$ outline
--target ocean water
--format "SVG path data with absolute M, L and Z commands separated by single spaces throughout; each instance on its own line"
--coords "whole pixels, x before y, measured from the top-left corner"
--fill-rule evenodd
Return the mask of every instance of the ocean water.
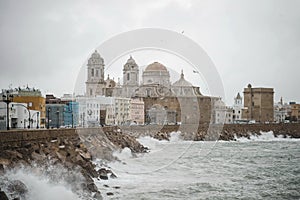
M 236 141 L 198 142 L 194 142 L 180 141 L 174 134 L 170 142 L 164 141 L 160 141 L 147 137 L 138 140 L 151 149 L 149 153 L 144 155 L 132 156 L 128 149 L 114 153 L 123 161 L 110 163 L 113 170 L 118 176 L 118 179 L 97 182 L 98 186 L 101 190 L 105 199 L 222 199 L 300 199 L 300 140 L 279 137 L 275 139 L 271 131 L 258 137 L 253 136 L 249 139 L 241 138 Z M 106 196 L 106 192 L 113 192 L 114 196 Z M 106 183 L 109 187 L 102 186 Z M 118 190 L 113 187 L 120 187 Z
M 119 178 L 114 179 L 95 181 L 105 199 L 152 199 L 222 199 L 300 199 L 300 140 L 280 137 L 275 138 L 270 131 L 259 136 L 253 136 L 249 139 L 240 138 L 235 141 L 197 142 L 180 140 L 177 133 L 172 134 L 171 141 L 161 141 L 148 137 L 139 138 L 140 142 L 150 148 L 150 152 L 146 154 L 132 155 L 128 148 L 114 154 L 122 161 L 109 163 L 108 164 Z M 68 172 L 60 168 L 53 168 L 45 173 L 41 170 L 21 168 L 10 172 L 5 175 L 9 180 L 20 180 L 25 183 L 29 190 L 28 199 L 40 199 L 47 200 L 64 199 L 68 200 L 79 199 L 89 199 L 84 195 L 77 195 L 81 192 L 78 186 L 82 180 L 78 172 Z M 64 179 L 57 177 L 61 174 L 66 174 Z M 114 195 L 107 195 L 110 191 Z

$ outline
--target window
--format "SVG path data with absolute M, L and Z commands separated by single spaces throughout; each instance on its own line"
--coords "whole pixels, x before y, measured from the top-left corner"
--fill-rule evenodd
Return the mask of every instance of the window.
M 92 69 L 91 74 L 92 78 L 94 75 L 94 69 Z
M 127 73 L 127 80 L 130 80 L 130 75 L 131 74 Z
M 97 69 L 96 71 L 96 77 L 100 76 L 99 75 L 99 71 Z
M 92 89 L 90 89 L 90 95 L 92 95 Z

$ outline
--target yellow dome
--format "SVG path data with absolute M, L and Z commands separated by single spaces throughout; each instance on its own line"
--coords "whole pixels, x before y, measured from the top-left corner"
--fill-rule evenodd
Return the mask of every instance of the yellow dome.
M 155 63 L 150 64 L 146 67 L 145 71 L 166 71 L 167 73 L 167 68 L 165 66 L 158 62 L 153 62 Z

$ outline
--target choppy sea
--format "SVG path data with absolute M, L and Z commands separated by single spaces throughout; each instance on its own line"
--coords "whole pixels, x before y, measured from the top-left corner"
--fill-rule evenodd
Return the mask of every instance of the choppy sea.
M 235 141 L 197 142 L 183 141 L 178 138 L 178 134 L 173 133 L 170 141 L 159 141 L 149 137 L 138 138 L 142 144 L 150 148 L 150 152 L 146 154 L 132 155 L 128 148 L 114 154 L 122 161 L 113 162 L 108 164 L 119 178 L 115 179 L 96 181 L 96 185 L 100 188 L 104 199 L 171 199 L 268 199 L 300 199 L 300 140 L 280 137 L 275 138 L 271 132 L 257 136 L 253 136 L 249 139 L 240 138 Z M 29 185 L 31 199 L 80 199 L 69 188 L 67 184 L 50 184 L 45 177 L 42 179 L 35 175 L 23 173 L 21 168 L 18 173 L 10 174 L 11 178 L 19 178 L 27 185 Z M 107 196 L 110 191 L 113 195 Z

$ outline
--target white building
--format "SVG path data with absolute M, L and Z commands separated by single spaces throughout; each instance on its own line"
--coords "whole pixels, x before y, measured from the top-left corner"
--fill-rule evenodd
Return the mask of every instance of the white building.
M 127 98 L 115 97 L 115 123 L 118 125 L 122 125 L 126 123 L 130 122 L 130 98 Z
M 234 104 L 232 110 L 233 118 L 233 122 L 234 122 L 238 121 L 242 119 L 242 111 L 243 107 L 242 98 L 240 95 L 240 93 L 238 93 L 236 97 L 234 99 Z
M 107 109 L 113 107 L 114 103 L 114 98 L 112 97 L 98 96 L 93 97 L 89 97 L 79 96 L 80 97 L 76 97 L 76 102 L 80 103 L 79 104 L 79 126 L 84 127 L 93 127 L 98 126 L 104 122 L 105 121 L 101 122 L 101 118 L 100 116 L 101 112 L 106 112 L 106 116 L 108 114 Z M 105 123 L 107 123 L 106 120 Z
M 226 107 L 224 102 L 220 100 L 219 100 L 215 102 L 214 107 L 214 123 L 217 124 L 229 124 L 233 123 L 233 108 L 227 107 Z
M 274 109 L 274 121 L 278 123 L 285 122 L 286 119 L 289 115 L 290 110 L 291 112 L 291 107 L 290 105 L 286 103 L 284 104 L 282 99 L 281 97 L 280 102 L 276 103 L 275 102 Z
M 130 119 L 131 123 L 142 125 L 144 124 L 144 100 L 143 102 L 142 98 L 131 98 L 130 107 Z
M 36 110 L 29 110 L 26 103 L 19 103 L 11 102 L 9 105 L 9 127 L 12 129 L 25 129 L 30 128 L 32 129 L 36 128 L 40 128 L 40 121 L 41 123 L 40 116 L 40 112 Z M 1 129 L 6 129 L 6 123 L 7 118 L 6 116 L 7 114 L 6 103 L 2 102 L 0 102 L 0 111 Z

